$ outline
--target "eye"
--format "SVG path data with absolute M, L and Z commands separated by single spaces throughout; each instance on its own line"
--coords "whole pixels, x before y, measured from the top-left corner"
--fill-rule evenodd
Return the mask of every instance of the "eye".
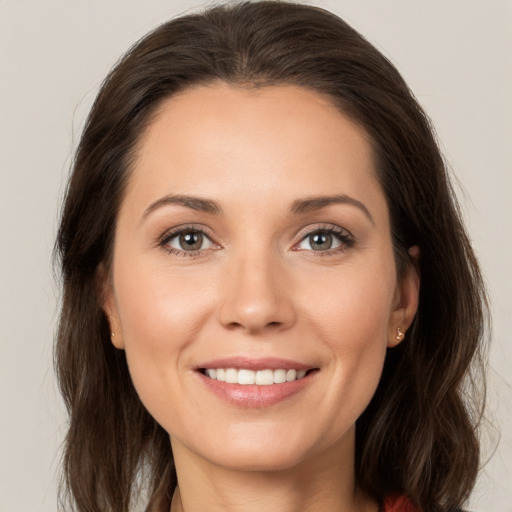
M 216 248 L 219 247 L 202 231 L 197 229 L 187 228 L 186 228 L 171 232 L 162 240 L 161 245 L 171 253 L 193 255 L 200 251 Z
M 347 232 L 339 228 L 319 228 L 306 235 L 300 242 L 297 247 L 300 250 L 305 250 L 317 252 L 327 252 L 346 249 L 354 245 L 354 238 Z

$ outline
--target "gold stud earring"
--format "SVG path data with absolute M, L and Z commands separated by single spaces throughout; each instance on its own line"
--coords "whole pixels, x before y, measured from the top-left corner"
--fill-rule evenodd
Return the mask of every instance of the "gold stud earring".
M 396 340 L 398 341 L 402 341 L 404 337 L 404 333 L 402 333 L 400 327 L 398 327 L 397 330 Z

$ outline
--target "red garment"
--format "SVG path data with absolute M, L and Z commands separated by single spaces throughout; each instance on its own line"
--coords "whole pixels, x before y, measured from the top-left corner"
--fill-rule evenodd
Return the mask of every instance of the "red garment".
M 389 496 L 385 499 L 384 503 L 383 512 L 418 512 L 418 510 L 410 501 L 407 497 L 398 495 L 399 496 Z

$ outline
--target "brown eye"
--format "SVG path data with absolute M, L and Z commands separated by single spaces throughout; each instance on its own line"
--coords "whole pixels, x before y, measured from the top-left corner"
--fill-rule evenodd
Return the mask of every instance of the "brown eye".
M 169 237 L 165 243 L 166 246 L 175 251 L 182 252 L 190 252 L 190 253 L 202 250 L 213 248 L 215 244 L 201 231 L 188 229 L 176 233 Z
M 333 244 L 333 237 L 330 233 L 326 232 L 318 232 L 309 236 L 309 244 L 312 250 L 318 251 L 331 249 Z
M 340 240 L 341 236 L 328 230 L 320 230 L 312 233 L 305 237 L 301 242 L 299 247 L 304 250 L 321 251 L 327 251 L 338 247 L 342 245 L 342 240 Z
M 186 232 L 179 235 L 179 245 L 182 250 L 191 251 L 197 250 L 201 249 L 203 242 L 203 235 L 198 232 Z
M 321 228 L 311 232 L 302 239 L 298 245 L 298 249 L 303 250 L 317 252 L 319 253 L 337 249 L 341 250 L 352 247 L 354 243 L 354 240 L 351 234 L 342 228 L 335 227 L 331 228 Z

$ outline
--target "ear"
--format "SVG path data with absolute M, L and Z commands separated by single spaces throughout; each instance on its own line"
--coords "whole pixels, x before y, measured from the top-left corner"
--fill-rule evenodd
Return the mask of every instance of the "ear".
M 114 346 L 119 349 L 124 349 L 124 344 L 121 326 L 112 280 L 111 273 L 108 271 L 103 263 L 98 266 L 96 278 L 97 282 L 98 296 L 110 327 L 111 337 L 111 341 Z
M 391 313 L 388 328 L 387 347 L 395 347 L 405 338 L 405 334 L 412 322 L 417 311 L 419 299 L 420 281 L 419 263 L 420 259 L 420 248 L 417 246 L 413 246 L 408 250 L 411 261 L 402 279 L 397 285 L 394 300 L 393 310 Z

